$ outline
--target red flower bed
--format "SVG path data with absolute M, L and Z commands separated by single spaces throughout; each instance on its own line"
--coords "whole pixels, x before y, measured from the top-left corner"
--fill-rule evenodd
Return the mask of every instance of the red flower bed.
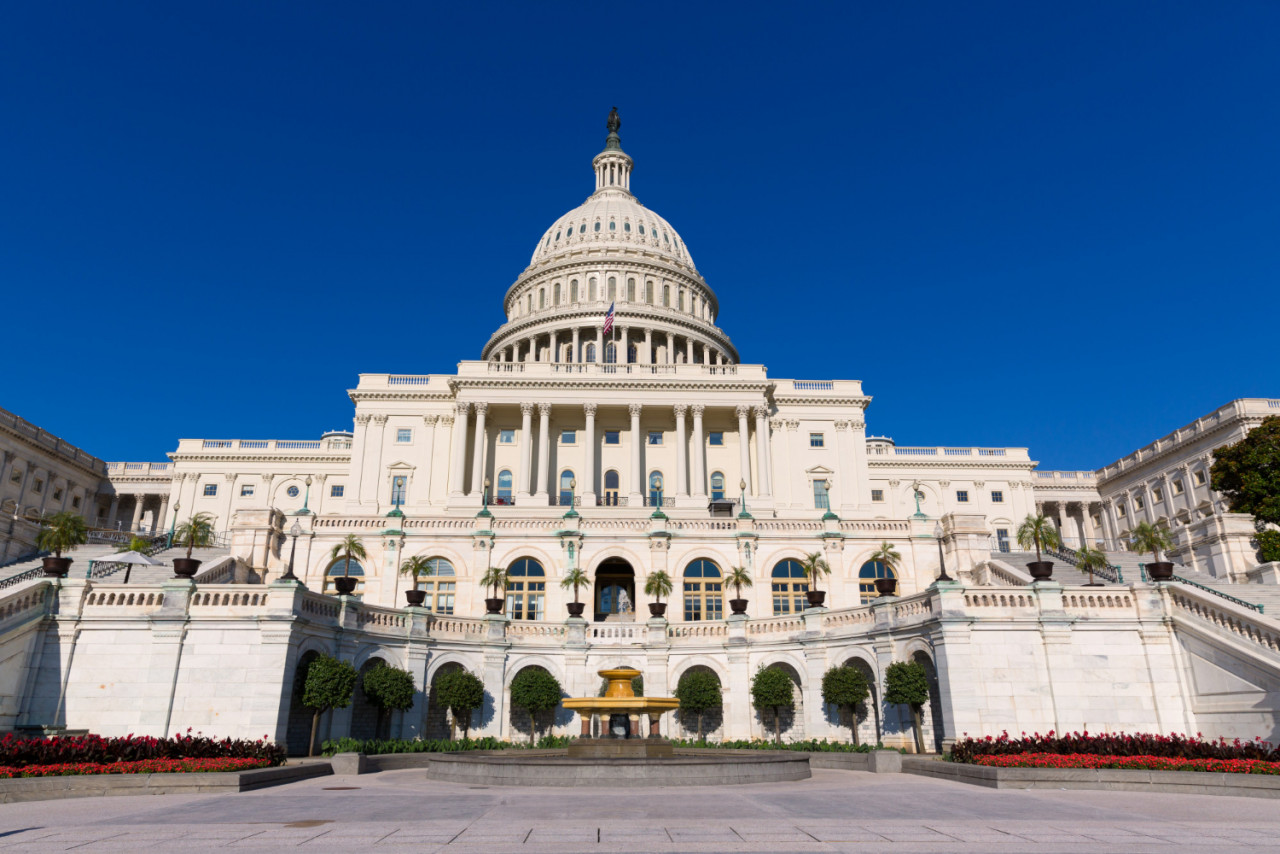
M 1024 731 L 1021 738 L 1011 738 L 1006 731 L 997 737 L 974 738 L 966 737 L 958 740 L 951 750 L 951 761 L 974 763 L 981 756 L 1035 754 L 1074 755 L 1083 754 L 1108 757 L 1156 757 L 1186 759 L 1253 760 L 1280 762 L 1280 751 L 1260 738 L 1250 741 L 1220 739 L 1207 741 L 1198 733 L 1193 737 L 1181 734 L 1166 735 L 1141 733 L 1133 734 L 1118 733 L 1092 734 L 1086 731 L 1060 735 L 1052 731 L 1044 735 L 1036 733 L 1028 737 Z
M 198 758 L 194 759 L 157 759 L 103 763 L 86 762 L 39 765 L 29 765 L 18 767 L 0 766 L 0 778 L 17 778 L 108 774 L 139 774 L 189 772 L 216 772 L 239 771 L 271 766 L 272 762 L 264 758 Z
M 185 733 L 165 739 L 131 735 L 120 738 L 106 738 L 94 735 L 41 738 L 19 738 L 10 733 L 0 739 L 0 767 L 17 767 L 62 765 L 127 763 L 146 760 L 231 759 L 263 760 L 266 765 L 283 764 L 285 757 L 285 748 L 266 739 L 251 741 L 243 739 L 215 739 L 192 733 L 190 729 Z
M 1090 754 L 1028 753 L 1015 754 L 981 755 L 974 758 L 972 764 L 988 767 L 1007 768 L 1055 768 L 1122 769 L 1234 773 L 1280 775 L 1280 763 L 1253 759 L 1192 759 L 1156 756 L 1109 756 Z

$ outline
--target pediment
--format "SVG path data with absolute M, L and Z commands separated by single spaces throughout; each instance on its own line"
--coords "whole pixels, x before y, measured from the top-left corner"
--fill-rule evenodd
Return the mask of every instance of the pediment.
M 834 474 L 833 470 L 822 465 L 819 465 L 806 469 L 806 474 L 813 475 L 829 475 Z
M 389 470 L 400 471 L 413 471 L 416 467 L 408 462 L 402 461 L 398 461 L 390 464 L 388 467 Z

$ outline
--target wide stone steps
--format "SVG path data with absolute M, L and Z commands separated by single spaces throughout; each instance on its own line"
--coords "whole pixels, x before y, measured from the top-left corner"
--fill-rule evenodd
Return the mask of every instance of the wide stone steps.
M 151 556 L 153 560 L 161 561 L 163 565 L 153 566 L 135 565 L 128 574 L 129 584 L 158 584 L 174 577 L 172 558 L 187 556 L 185 547 L 175 547 L 157 553 Z M 69 578 L 84 578 L 89 569 L 90 561 L 106 561 L 121 549 L 116 544 L 90 544 L 78 548 L 69 555 L 73 560 L 69 573 Z M 43 558 L 36 558 L 0 569 L 0 582 L 34 571 L 33 577 L 0 589 L 14 590 L 42 578 Z M 228 548 L 193 549 L 192 557 L 202 561 L 206 565 L 230 553 Z M 94 579 L 99 584 L 125 584 L 126 570 L 122 567 L 112 573 Z

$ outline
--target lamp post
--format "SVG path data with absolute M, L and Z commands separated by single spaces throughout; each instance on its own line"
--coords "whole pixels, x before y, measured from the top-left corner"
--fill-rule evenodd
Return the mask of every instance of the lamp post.
M 482 499 L 483 503 L 483 510 L 487 513 L 487 508 L 490 486 L 491 488 L 491 482 L 490 478 L 486 477 L 483 483 L 483 495 Z
M 304 506 L 300 512 L 302 514 L 311 514 L 308 508 L 309 498 L 309 491 L 312 480 L 311 476 L 308 476 L 305 480 Z
M 296 541 L 302 530 L 299 522 L 296 519 L 290 530 L 292 538 L 289 559 L 286 573 L 281 577 L 281 581 L 289 580 L 294 582 L 298 580 L 294 572 L 294 560 L 296 548 Z
M 943 538 L 944 532 L 940 521 L 935 523 L 934 536 L 938 544 L 940 563 L 940 573 L 936 581 L 954 581 L 946 572 L 943 548 Z
M 166 548 L 172 548 L 173 540 L 176 528 L 176 519 L 177 519 L 180 507 L 180 502 L 175 502 L 174 507 L 174 514 L 166 546 Z
M 751 518 L 747 508 L 745 496 L 745 488 L 746 486 L 745 479 L 740 479 L 740 501 L 741 509 L 738 518 Z

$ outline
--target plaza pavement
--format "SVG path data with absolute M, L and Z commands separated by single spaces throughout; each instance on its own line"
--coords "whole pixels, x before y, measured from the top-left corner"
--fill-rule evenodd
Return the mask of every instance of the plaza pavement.
M 470 787 L 431 782 L 420 769 L 354 777 L 328 776 L 245 794 L 106 797 L 0 805 L 0 854 L 19 852 L 196 851 L 413 852 L 464 854 L 615 852 L 929 852 L 1174 852 L 1280 852 L 1280 801 L 1253 798 L 1091 791 L 1000 791 L 913 776 L 818 770 L 810 781 L 742 786 L 609 789 Z

